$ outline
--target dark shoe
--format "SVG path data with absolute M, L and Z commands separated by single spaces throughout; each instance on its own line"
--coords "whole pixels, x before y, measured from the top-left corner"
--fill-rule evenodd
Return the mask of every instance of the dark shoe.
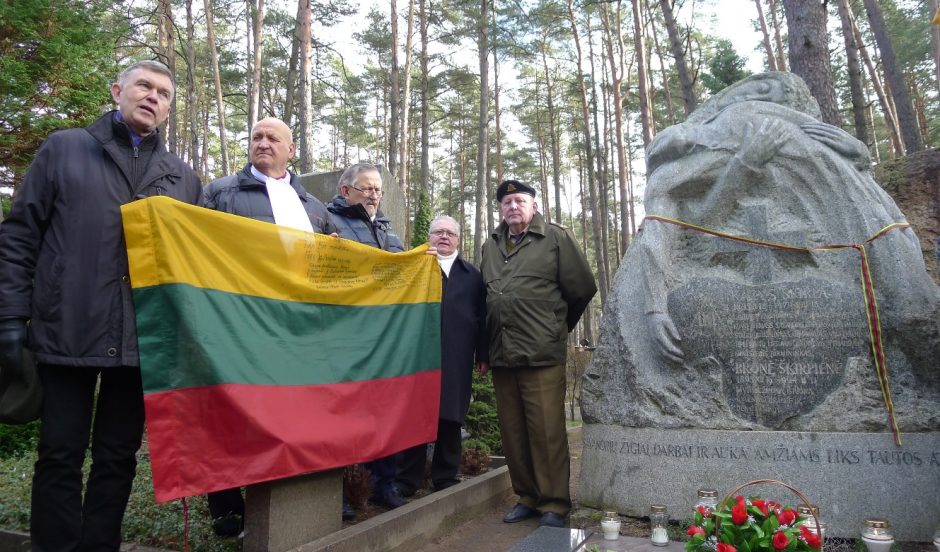
M 537 516 L 538 514 L 537 510 L 531 508 L 520 503 L 516 505 L 509 513 L 504 516 L 503 522 L 508 523 L 514 523 Z
M 223 538 L 237 538 L 243 529 L 243 521 L 241 517 L 235 514 L 231 514 L 214 519 L 212 523 L 213 529 L 216 535 Z
M 356 515 L 355 510 L 351 506 L 345 499 L 345 496 L 342 505 L 342 521 L 349 521 L 354 519 Z
M 539 525 L 542 526 L 552 527 L 556 527 L 560 528 L 565 527 L 565 520 L 564 516 L 556 513 L 550 512 L 545 512 L 542 516 Z
M 372 502 L 390 509 L 401 507 L 407 503 L 403 498 L 395 486 L 391 486 L 371 497 Z

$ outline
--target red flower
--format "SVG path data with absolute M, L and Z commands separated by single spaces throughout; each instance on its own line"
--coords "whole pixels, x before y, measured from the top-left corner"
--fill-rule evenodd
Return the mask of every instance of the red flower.
M 699 535 L 705 538 L 705 531 L 701 526 L 692 525 L 687 529 L 687 534 L 692 537 Z
M 799 528 L 801 538 L 806 542 L 809 547 L 814 548 L 820 548 L 821 544 L 821 540 L 819 536 L 811 531 L 804 525 L 800 525 Z
M 738 495 L 735 499 L 738 505 L 746 505 L 746 502 L 744 497 L 740 495 Z
M 768 507 L 767 502 L 761 499 L 756 499 L 752 501 L 752 505 L 756 507 L 761 511 L 764 516 L 769 516 L 769 511 Z
M 739 503 L 732 508 L 732 520 L 734 524 L 739 525 L 743 525 L 747 519 L 747 514 L 746 507 L 743 503 Z
M 717 545 L 716 552 L 737 552 L 737 548 L 732 545 L 724 543 L 718 543 Z
M 796 512 L 790 509 L 785 509 L 777 514 L 778 520 L 781 525 L 792 525 L 796 518 Z
M 712 513 L 711 509 L 705 506 L 696 506 L 696 510 L 705 518 L 707 518 L 711 517 Z
M 789 542 L 787 535 L 783 531 L 779 531 L 774 534 L 772 541 L 773 547 L 777 550 L 784 550 L 788 546 Z
M 769 509 L 778 514 L 780 513 L 781 507 L 779 504 L 773 501 L 768 501 L 767 504 L 769 508 Z

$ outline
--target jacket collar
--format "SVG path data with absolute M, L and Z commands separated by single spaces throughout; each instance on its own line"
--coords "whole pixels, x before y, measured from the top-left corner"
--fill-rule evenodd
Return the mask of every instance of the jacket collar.
M 130 135 L 130 130 L 124 122 L 116 120 L 115 115 L 118 110 L 111 110 L 100 117 L 88 126 L 86 129 L 94 138 L 104 145 L 113 142 L 117 142 L 121 147 L 133 148 Z M 159 132 L 158 128 L 153 133 L 143 138 L 137 149 L 153 149 L 158 150 L 163 144 L 162 136 Z
M 251 170 L 251 164 L 249 163 L 239 172 L 238 184 L 240 189 L 262 188 L 266 188 L 266 183 L 257 180 Z M 289 171 L 290 177 L 289 182 L 291 186 L 302 200 L 306 200 L 307 191 L 300 185 L 299 179 L 296 174 Z
M 327 204 L 328 210 L 349 218 L 354 218 L 363 220 L 371 224 L 373 222 L 370 218 L 364 206 L 360 204 L 350 205 L 347 203 L 346 198 L 338 194 Z M 375 224 L 390 226 L 390 221 L 379 208 L 376 213 L 374 221 Z
M 544 237 L 546 233 L 546 223 L 543 216 L 537 211 L 533 216 L 533 217 L 525 233 L 533 233 Z M 494 230 L 492 237 L 498 242 L 504 242 L 508 234 L 509 228 L 504 219 Z

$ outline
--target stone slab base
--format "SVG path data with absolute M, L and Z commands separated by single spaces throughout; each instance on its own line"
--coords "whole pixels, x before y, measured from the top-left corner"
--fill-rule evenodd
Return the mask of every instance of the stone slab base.
M 827 536 L 857 538 L 866 517 L 888 518 L 897 541 L 930 541 L 940 518 L 940 432 L 903 434 L 903 447 L 895 446 L 889 433 L 822 433 L 775 431 L 733 431 L 635 428 L 590 424 L 583 427 L 583 449 L 579 501 L 583 505 L 633 516 L 648 516 L 650 503 L 666 504 L 672 520 L 689 520 L 698 488 L 709 487 L 718 489 L 720 497 L 742 483 L 758 479 L 778 479 L 798 489 L 820 509 L 820 518 L 827 528 Z M 744 488 L 743 495 L 760 495 L 794 507 L 801 503 L 797 496 L 782 486 L 766 484 Z

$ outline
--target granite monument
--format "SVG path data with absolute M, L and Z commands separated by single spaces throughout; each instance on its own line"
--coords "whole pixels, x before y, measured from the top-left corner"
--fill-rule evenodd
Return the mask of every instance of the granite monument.
M 725 492 L 751 479 L 778 478 L 802 490 L 819 506 L 831 536 L 857 536 L 865 517 L 888 517 L 900 539 L 928 540 L 940 518 L 940 289 L 927 274 L 918 243 L 893 200 L 874 182 L 867 147 L 846 132 L 819 121 L 819 109 L 801 78 L 789 73 L 764 73 L 732 85 L 702 104 L 686 121 L 661 131 L 647 149 L 646 219 L 622 263 L 606 305 L 598 348 L 583 380 L 584 451 L 580 495 L 583 504 L 643 516 L 654 502 L 666 503 L 674 519 L 688 519 L 697 487 L 713 487 Z M 781 489 L 748 489 L 791 504 L 797 500 Z

